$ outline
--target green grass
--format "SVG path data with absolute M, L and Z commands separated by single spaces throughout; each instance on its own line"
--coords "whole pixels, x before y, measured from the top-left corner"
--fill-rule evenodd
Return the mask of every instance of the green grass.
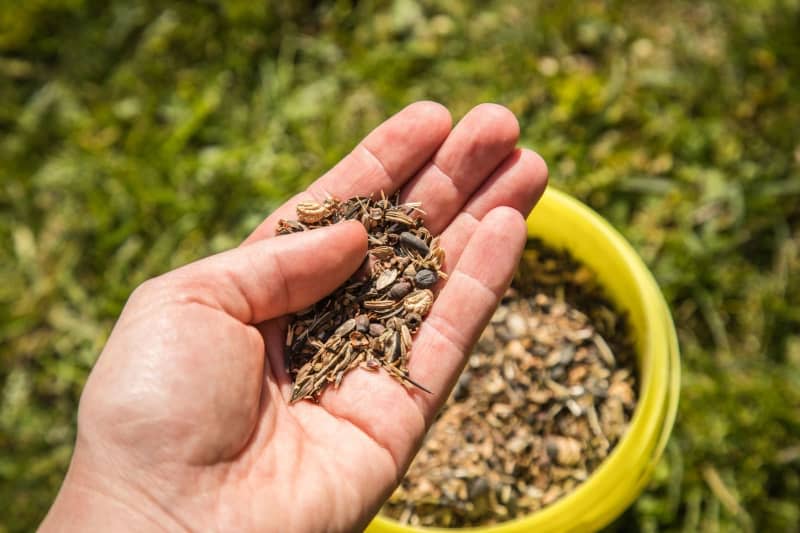
M 668 2 L 463 2 L 458 0 L 325 2 L 307 0 L 264 7 L 247 0 L 194 2 L 37 0 L 3 3 L 0 8 L 0 500 L 1 531 L 30 531 L 42 518 L 64 474 L 75 433 L 75 412 L 82 384 L 129 292 L 142 280 L 198 257 L 235 245 L 269 211 L 337 161 L 369 129 L 411 101 L 424 98 L 442 101 L 458 118 L 479 101 L 495 101 L 509 106 L 519 117 L 523 144 L 537 149 L 549 161 L 552 181 L 600 211 L 631 241 L 650 266 L 669 300 L 679 332 L 683 361 L 682 401 L 675 431 L 651 486 L 616 524 L 617 530 L 670 531 L 798 531 L 800 521 L 800 53 L 798 1 Z

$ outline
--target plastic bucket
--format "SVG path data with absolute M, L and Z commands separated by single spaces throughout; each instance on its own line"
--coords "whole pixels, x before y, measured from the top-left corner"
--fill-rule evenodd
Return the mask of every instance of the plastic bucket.
M 577 200 L 549 187 L 528 220 L 528 234 L 554 247 L 567 249 L 576 258 L 594 270 L 609 296 L 621 310 L 627 311 L 634 334 L 640 373 L 639 402 L 626 432 L 612 452 L 587 480 L 565 497 L 532 514 L 492 526 L 460 529 L 490 533 L 555 532 L 582 532 L 598 530 L 620 515 L 644 489 L 666 445 L 677 411 L 680 383 L 679 351 L 673 323 L 666 303 L 654 279 L 643 262 L 630 245 L 614 228 L 595 212 Z M 367 533 L 405 533 L 417 531 L 454 531 L 450 529 L 409 527 L 379 515 L 368 525 Z

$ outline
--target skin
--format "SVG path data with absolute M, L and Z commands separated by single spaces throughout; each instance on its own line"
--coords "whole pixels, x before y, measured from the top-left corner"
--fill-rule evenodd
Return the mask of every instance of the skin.
M 58 496 L 41 527 L 41 531 L 352 531 L 364 528 L 401 479 L 432 420 L 454 384 L 470 350 L 511 280 L 526 239 L 525 218 L 540 196 L 548 179 L 546 165 L 536 153 L 516 147 L 520 130 L 514 116 L 500 105 L 482 104 L 470 111 L 454 128 L 447 108 L 432 102 L 415 102 L 372 131 L 350 154 L 308 188 L 271 214 L 240 247 L 196 262 L 145 282 L 132 293 L 83 391 L 79 409 L 77 442 L 70 467 Z M 411 376 L 435 392 L 431 395 L 407 389 L 384 373 L 358 369 L 346 375 L 339 390 L 328 389 L 317 404 L 306 401 L 288 405 L 291 384 L 282 363 L 286 314 L 306 307 L 334 289 L 358 268 L 366 252 L 366 235 L 361 224 L 351 222 L 310 232 L 274 237 L 274 229 L 279 218 L 294 218 L 294 206 L 301 200 L 322 200 L 328 194 L 341 198 L 398 191 L 406 201 L 423 201 L 428 229 L 441 236 L 449 278 L 415 339 L 409 366 Z

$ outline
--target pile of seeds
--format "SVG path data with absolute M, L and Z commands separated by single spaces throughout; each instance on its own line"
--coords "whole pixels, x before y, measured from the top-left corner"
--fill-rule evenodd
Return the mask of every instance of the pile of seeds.
M 625 318 L 613 309 L 596 284 L 593 273 L 565 253 L 546 248 L 539 242 L 531 241 L 525 253 L 517 277 L 478 342 L 459 381 L 403 481 L 383 509 L 383 513 L 404 523 L 419 526 L 460 527 L 492 524 L 525 515 L 554 502 L 577 487 L 607 457 L 625 430 L 636 404 L 635 357 Z
M 286 343 L 287 368 L 294 382 L 291 401 L 295 402 L 307 398 L 316 400 L 328 384 L 338 387 L 344 375 L 350 370 L 360 366 L 372 370 L 383 368 L 392 376 L 408 386 L 415 386 L 427 392 L 424 386 L 412 380 L 408 373 L 407 364 L 413 336 L 436 298 L 431 288 L 446 275 L 440 270 L 444 261 L 444 251 L 423 225 L 421 205 L 417 203 L 399 204 L 396 194 L 392 199 L 357 197 L 344 201 L 330 198 L 322 203 L 304 201 L 297 206 L 297 221 L 279 220 L 277 234 L 299 232 L 348 220 L 359 220 L 368 231 L 368 254 L 359 270 L 337 290 L 311 307 L 294 315 L 288 328 Z

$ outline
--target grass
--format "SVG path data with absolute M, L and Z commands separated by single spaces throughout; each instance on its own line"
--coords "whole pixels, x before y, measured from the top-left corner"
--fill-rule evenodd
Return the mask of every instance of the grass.
M 623 232 L 650 266 L 669 301 L 679 332 L 683 361 L 682 401 L 675 432 L 651 485 L 612 529 L 648 531 L 797 531 L 800 521 L 800 133 L 800 42 L 796 38 L 800 7 L 797 0 L 670 2 L 467 2 L 444 0 L 250 2 L 246 0 L 192 2 L 41 0 L 0 5 L 0 450 L 0 531 L 29 531 L 41 520 L 64 474 L 75 435 L 75 412 L 82 385 L 127 295 L 140 281 L 190 260 L 234 245 L 269 211 L 337 161 L 369 129 L 411 101 L 424 98 L 442 101 L 457 118 L 482 100 L 505 104 L 519 116 L 523 144 L 537 149 L 550 164 L 552 182 L 591 205 Z

